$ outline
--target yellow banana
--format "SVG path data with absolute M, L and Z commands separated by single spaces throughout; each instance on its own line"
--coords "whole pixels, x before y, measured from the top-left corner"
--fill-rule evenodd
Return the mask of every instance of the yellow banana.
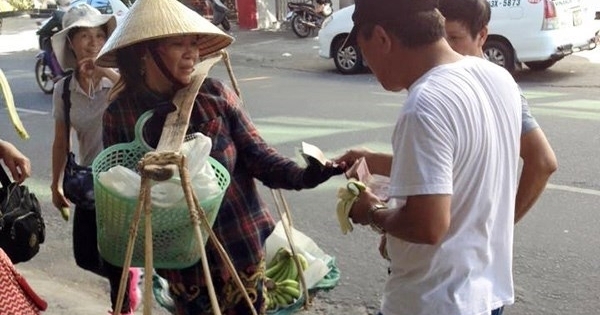
M 348 233 L 348 232 L 352 232 L 353 228 L 349 218 L 349 213 L 351 209 L 353 204 L 356 200 L 362 191 L 366 190 L 366 185 L 363 183 L 353 178 L 351 178 L 347 183 L 345 187 L 339 187 L 337 194 L 338 199 L 336 207 L 336 212 L 338 220 L 341 230 L 344 235 Z
M 10 119 L 18 134 L 22 139 L 29 139 L 29 136 L 22 123 L 19 117 L 15 107 L 13 95 L 8 81 L 2 70 L 0 68 L 0 88 L 1 88 L 6 107 L 7 107 Z
M 68 207 L 61 207 L 60 210 L 62 218 L 66 221 L 68 221 L 70 216 L 70 208 Z
M 302 268 L 302 271 L 305 271 L 308 267 L 308 262 L 305 256 L 299 253 L 297 253 L 296 256 L 299 261 Z

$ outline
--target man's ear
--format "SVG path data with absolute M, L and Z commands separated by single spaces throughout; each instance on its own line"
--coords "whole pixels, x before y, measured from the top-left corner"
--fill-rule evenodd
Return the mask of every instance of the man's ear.
M 487 39 L 488 35 L 488 26 L 486 25 L 479 31 L 478 36 L 478 43 L 477 43 L 479 47 L 483 47 Z
M 389 52 L 392 48 L 392 40 L 391 36 L 384 28 L 379 25 L 375 25 L 372 36 L 373 38 L 379 46 L 380 50 L 385 53 Z

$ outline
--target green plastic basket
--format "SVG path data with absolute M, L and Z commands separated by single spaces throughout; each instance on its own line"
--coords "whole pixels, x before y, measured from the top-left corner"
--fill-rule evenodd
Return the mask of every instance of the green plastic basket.
M 120 165 L 133 170 L 137 170 L 137 164 L 149 150 L 147 146 L 136 140 L 130 143 L 117 144 L 103 150 L 95 159 L 92 166 L 93 171 L 98 245 L 101 256 L 110 263 L 117 266 L 123 266 L 129 237 L 129 230 L 139 199 L 123 196 L 106 188 L 98 179 L 99 174 L 115 166 Z M 152 205 L 153 264 L 155 268 L 183 268 L 191 266 L 200 260 L 200 245 L 196 236 L 187 205 L 170 208 L 165 208 Z M 213 197 L 199 202 L 205 212 L 210 225 L 213 225 L 217 215 L 225 192 L 230 182 L 230 177 L 225 167 L 209 156 L 208 161 L 214 169 L 221 192 Z M 142 212 L 133 252 L 131 267 L 144 267 L 144 216 Z M 136 125 L 136 139 L 141 139 L 139 133 L 144 122 L 150 116 L 145 114 Z M 208 233 L 202 230 L 204 246 L 208 238 Z

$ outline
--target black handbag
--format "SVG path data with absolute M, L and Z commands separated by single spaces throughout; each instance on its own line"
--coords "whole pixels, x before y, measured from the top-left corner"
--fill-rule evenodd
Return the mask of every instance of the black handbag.
M 37 198 L 34 194 L 30 192 L 27 186 L 12 182 L 9 178 L 4 168 L 0 165 L 0 180 L 2 184 L 2 188 L 0 188 L 0 246 L 10 258 L 13 263 L 25 262 L 29 260 L 39 252 L 40 245 L 45 241 L 45 224 L 41 212 L 41 208 Z
M 93 209 L 95 206 L 95 201 L 93 189 L 93 179 L 91 167 L 82 166 L 76 163 L 75 155 L 70 149 L 70 109 L 71 107 L 69 86 L 72 74 L 65 78 L 62 97 L 64 105 L 64 110 L 66 130 L 67 152 L 66 150 L 67 160 L 63 175 L 63 190 L 65 197 L 77 206 L 88 209 Z

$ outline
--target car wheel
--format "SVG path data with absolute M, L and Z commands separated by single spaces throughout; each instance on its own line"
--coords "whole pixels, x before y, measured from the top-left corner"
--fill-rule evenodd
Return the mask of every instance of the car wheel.
M 486 59 L 494 63 L 503 67 L 511 73 L 512 73 L 516 70 L 514 50 L 507 43 L 503 41 L 492 39 L 486 41 L 483 47 L 484 57 L 485 55 Z
M 560 60 L 561 59 L 553 59 L 549 60 L 541 61 L 525 62 L 526 66 L 533 71 L 542 71 L 547 69 L 554 65 L 554 64 Z
M 349 45 L 342 49 L 342 45 L 345 43 L 345 38 L 340 38 L 335 42 L 333 51 L 334 55 L 334 62 L 337 69 L 343 74 L 353 74 L 361 72 L 363 69 L 363 59 L 358 46 L 356 43 Z

